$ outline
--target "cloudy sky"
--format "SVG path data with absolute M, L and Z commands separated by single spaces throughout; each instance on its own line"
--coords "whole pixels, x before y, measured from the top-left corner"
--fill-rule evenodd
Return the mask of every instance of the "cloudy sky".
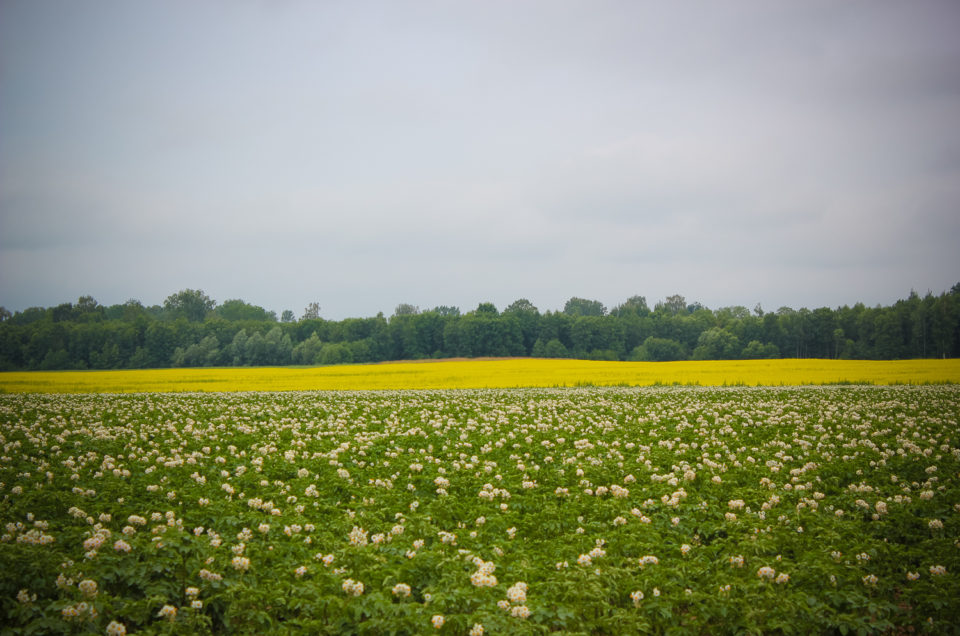
M 676 292 L 713 308 L 761 303 L 764 308 L 890 304 L 914 290 L 941 293 L 960 278 L 960 2 L 920 0 L 546 1 L 88 1 L 3 0 L 0 4 L 0 304 L 12 310 L 53 305 L 90 295 L 107 305 L 135 298 L 150 306 L 182 288 L 200 288 L 218 302 L 237 297 L 279 312 L 319 301 L 324 318 L 391 314 L 396 304 L 455 305 L 466 311 L 487 300 L 501 308 L 523 296 L 543 310 L 559 309 L 571 295 L 600 300 L 610 307 L 637 293 L 654 302 Z

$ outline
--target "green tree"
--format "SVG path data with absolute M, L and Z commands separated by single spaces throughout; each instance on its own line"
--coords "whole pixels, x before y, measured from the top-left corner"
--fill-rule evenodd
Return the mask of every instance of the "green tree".
M 247 338 L 244 348 L 244 361 L 251 366 L 263 366 L 269 363 L 269 358 L 268 345 L 263 336 L 260 332 L 254 332 L 251 336 Z
M 874 322 L 876 332 L 874 350 L 876 357 L 883 359 L 896 359 L 904 357 L 906 348 L 904 344 L 903 329 L 899 317 L 895 311 L 891 309 L 881 310 Z
M 81 322 L 92 322 L 104 320 L 105 309 L 91 296 L 81 296 L 74 308 L 74 320 Z
M 536 357 L 553 358 L 565 358 L 569 357 L 569 353 L 567 349 L 560 340 L 555 338 L 548 341 L 543 347 L 541 354 Z
M 225 354 L 228 362 L 234 366 L 242 366 L 248 363 L 246 356 L 246 345 L 249 338 L 245 329 L 241 329 L 234 336 L 230 344 L 227 348 Z
M 486 316 L 495 317 L 499 315 L 499 313 L 496 307 L 493 303 L 489 302 L 481 302 L 475 311 L 476 315 L 482 315 Z
M 93 369 L 115 369 L 123 367 L 123 361 L 118 344 L 114 342 L 110 343 L 108 342 L 103 345 L 100 350 L 91 352 L 89 358 L 90 360 L 89 367 Z
M 352 354 L 350 348 L 343 343 L 331 343 L 324 346 L 320 353 L 320 363 L 324 365 L 348 364 L 353 362 Z
M 164 302 L 164 310 L 167 315 L 174 319 L 182 317 L 192 322 L 198 322 L 204 320 L 208 313 L 212 311 L 216 305 L 215 301 L 211 300 L 205 293 L 200 290 L 184 289 L 168 297 Z
M 574 356 L 582 358 L 595 358 L 610 359 L 612 350 L 614 358 L 618 358 L 625 352 L 623 323 L 617 318 L 610 316 L 581 316 L 574 319 L 570 330 L 571 348 Z
M 291 356 L 294 364 L 311 365 L 318 364 L 320 360 L 320 353 L 323 347 L 323 343 L 315 332 L 310 337 L 293 347 Z
M 563 313 L 569 316 L 602 316 L 606 314 L 606 309 L 600 301 L 587 299 L 576 297 L 571 297 L 564 305 Z
M 395 309 L 394 313 L 394 317 L 398 316 L 415 315 L 420 313 L 419 307 L 411 304 L 405 303 L 400 303 Z
M 626 300 L 624 303 L 611 310 L 611 314 L 621 318 L 631 315 L 641 317 L 648 315 L 650 312 L 645 296 L 635 295 Z
M 154 368 L 162 368 L 170 365 L 171 358 L 175 350 L 176 342 L 173 327 L 168 323 L 155 322 L 149 324 L 145 333 L 145 341 L 144 345 L 148 358 L 147 366 Z
M 684 296 L 680 295 L 673 295 L 668 297 L 664 301 L 658 302 L 655 306 L 655 312 L 662 313 L 669 315 L 678 315 L 687 311 L 687 305 Z
M 630 359 L 641 361 L 669 361 L 684 360 L 688 358 L 688 354 L 685 348 L 681 343 L 674 340 L 663 338 L 659 338 L 651 336 L 645 340 L 643 344 L 636 348 L 631 354 Z
M 766 359 L 779 357 L 779 351 L 776 346 L 770 343 L 764 344 L 757 340 L 753 340 L 743 349 L 740 355 L 741 359 Z
M 739 339 L 728 331 L 719 327 L 714 327 L 701 333 L 692 355 L 693 359 L 702 360 L 729 360 L 738 356 L 741 348 Z
M 172 357 L 172 365 L 176 367 L 192 367 L 213 366 L 219 363 L 220 357 L 219 343 L 216 337 L 212 335 L 208 335 L 199 342 L 192 344 L 185 348 L 179 347 L 176 349 Z
M 278 326 L 274 326 L 267 333 L 264 338 L 265 349 L 264 360 L 262 364 L 275 365 L 287 365 L 291 363 L 292 347 L 292 342 L 289 336 L 283 333 L 282 329 Z
M 521 333 L 523 342 L 523 355 L 530 355 L 538 336 L 540 321 L 540 314 L 537 308 L 527 299 L 522 298 L 515 301 L 505 308 L 502 314 L 502 318 L 506 320 L 516 320 Z
M 240 299 L 231 299 L 225 301 L 213 311 L 219 316 L 225 320 L 230 321 L 249 321 L 272 322 L 276 322 L 276 316 L 274 312 L 266 310 L 262 307 L 250 304 Z

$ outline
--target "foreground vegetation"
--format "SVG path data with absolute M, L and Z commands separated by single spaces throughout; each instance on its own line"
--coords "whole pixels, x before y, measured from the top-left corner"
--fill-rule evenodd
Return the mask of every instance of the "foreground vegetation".
M 4 633 L 271 633 L 362 634 L 709 633 L 956 633 L 960 608 L 960 389 L 954 386 L 905 387 L 561 389 L 339 393 L 70 395 L 0 395 L 0 522 L 0 615 Z
M 317 367 L 181 369 L 61 372 L 0 372 L 0 391 L 45 393 L 215 391 L 364 390 L 548 387 L 569 386 L 732 385 L 904 384 L 960 383 L 960 360 L 864 361 L 812 360 L 714 361 L 659 363 L 529 359 L 473 360 Z
M 424 312 L 408 304 L 399 305 L 393 315 L 330 321 L 320 318 L 317 303 L 307 307 L 298 321 L 288 309 L 280 316 L 235 298 L 218 305 L 200 290 L 184 290 L 168 297 L 162 306 L 145 307 L 137 301 L 105 307 L 89 296 L 51 308 L 32 308 L 12 314 L 0 307 L 0 370 L 94 369 L 341 364 L 454 357 L 525 357 L 655 361 L 794 358 L 865 359 L 960 358 L 960 287 L 958 283 L 949 292 L 921 297 L 915 293 L 889 307 L 848 306 L 810 310 L 782 307 L 774 312 L 735 306 L 712 310 L 676 294 L 650 307 L 643 296 L 634 296 L 608 311 L 599 301 L 569 298 L 562 311 L 541 311 L 523 298 L 500 311 L 489 302 L 461 315 L 459 308 L 442 306 Z

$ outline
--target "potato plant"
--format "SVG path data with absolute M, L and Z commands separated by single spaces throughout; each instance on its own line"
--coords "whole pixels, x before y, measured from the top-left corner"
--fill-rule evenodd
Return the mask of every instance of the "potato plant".
M 0 634 L 254 633 L 389 634 L 857 633 L 957 633 L 960 613 L 960 388 L 953 386 L 904 387 L 561 389 L 442 391 L 0 396 Z

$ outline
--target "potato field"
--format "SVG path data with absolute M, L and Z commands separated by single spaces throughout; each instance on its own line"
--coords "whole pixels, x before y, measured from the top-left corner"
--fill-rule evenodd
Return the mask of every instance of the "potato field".
M 478 634 L 959 633 L 960 625 L 960 386 L 711 387 L 516 389 L 354 392 L 0 395 L 0 634 Z

